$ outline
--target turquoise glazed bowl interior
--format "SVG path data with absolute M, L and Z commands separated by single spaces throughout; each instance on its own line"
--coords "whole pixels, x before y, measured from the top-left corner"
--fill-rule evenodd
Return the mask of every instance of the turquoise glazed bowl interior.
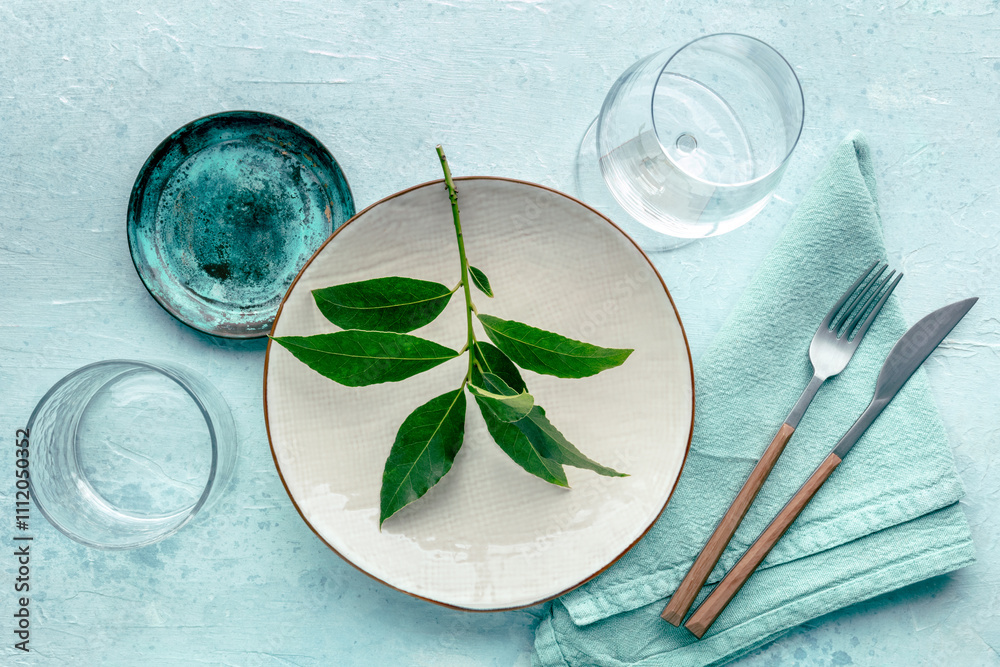
M 129 203 L 127 227 L 131 255 L 139 275 L 154 299 L 170 313 L 189 326 L 212 335 L 233 338 L 261 337 L 268 333 L 284 293 L 305 262 L 335 229 L 355 214 L 353 199 L 342 170 L 327 149 L 306 130 L 284 119 L 262 112 L 232 111 L 200 118 L 175 131 L 154 150 L 137 176 Z

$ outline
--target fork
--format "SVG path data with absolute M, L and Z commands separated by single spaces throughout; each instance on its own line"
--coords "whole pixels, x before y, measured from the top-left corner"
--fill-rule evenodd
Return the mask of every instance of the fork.
M 825 380 L 840 373 L 847 365 L 875 318 L 902 277 L 894 271 L 882 278 L 887 266 L 877 261 L 872 263 L 838 300 L 821 322 L 810 344 L 809 355 L 813 370 L 813 376 L 770 444 L 754 468 L 740 491 L 661 614 L 662 619 L 678 627 L 711 573 L 798 425 L 810 403 Z

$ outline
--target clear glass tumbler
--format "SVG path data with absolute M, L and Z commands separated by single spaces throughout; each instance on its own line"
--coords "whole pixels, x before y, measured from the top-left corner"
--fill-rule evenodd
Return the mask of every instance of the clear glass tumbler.
M 91 547 L 118 549 L 140 547 L 170 536 L 218 499 L 232 475 L 236 460 L 236 429 L 229 407 L 219 392 L 203 378 L 188 369 L 171 364 L 121 360 L 110 360 L 85 366 L 68 375 L 51 388 L 36 406 L 27 424 L 30 458 L 29 491 L 36 505 L 52 525 L 71 538 Z
M 799 82 L 791 66 L 777 51 L 758 39 L 738 34 L 713 34 L 692 41 L 676 51 L 659 51 L 637 62 L 620 76 L 608 93 L 598 117 L 581 146 L 578 182 L 582 197 L 599 200 L 609 192 L 624 212 L 657 234 L 688 240 L 726 233 L 749 221 L 764 208 L 784 171 L 803 128 L 804 100 Z M 581 183 L 580 173 L 596 161 L 607 192 L 588 194 L 586 182 Z M 658 241 L 647 230 L 638 240 L 642 246 L 671 245 L 669 238 Z

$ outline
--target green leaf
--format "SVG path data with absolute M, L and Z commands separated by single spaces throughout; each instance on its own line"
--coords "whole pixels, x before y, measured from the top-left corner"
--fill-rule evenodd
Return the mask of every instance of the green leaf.
M 563 436 L 549 421 L 542 406 L 535 405 L 526 417 L 515 424 L 529 441 L 533 443 L 540 452 L 549 459 L 558 463 L 584 469 L 588 469 L 604 476 L 628 477 L 629 475 L 602 465 L 588 458 Z
M 481 381 L 477 379 L 483 372 L 493 373 L 498 376 L 510 387 L 517 392 L 526 390 L 526 386 L 515 364 L 497 348 L 489 343 L 476 340 L 474 350 L 475 357 L 477 364 L 473 368 L 472 382 L 482 385 Z
M 493 316 L 483 314 L 477 316 L 488 336 L 499 349 L 520 367 L 539 373 L 565 378 L 580 378 L 590 376 L 622 364 L 634 350 L 605 348 L 578 341 L 515 321 L 504 320 Z
M 480 381 L 479 385 L 469 384 L 470 391 L 481 405 L 490 409 L 498 419 L 508 422 L 515 422 L 527 416 L 534 404 L 534 398 L 526 391 L 517 392 L 512 389 L 499 377 L 491 373 L 483 373 L 479 376 Z
M 449 471 L 463 442 L 466 407 L 466 402 L 463 389 L 459 388 L 430 400 L 413 411 L 401 425 L 385 465 L 380 496 L 380 529 L 383 522 L 404 507 L 421 497 Z
M 479 269 L 469 265 L 469 271 L 474 285 L 483 293 L 490 298 L 494 296 L 488 277 Z
M 526 417 L 515 423 L 524 436 L 533 444 L 543 456 L 555 462 L 584 469 L 588 469 L 605 476 L 628 476 L 589 459 L 572 444 L 563 435 L 548 419 L 543 408 L 539 405 L 534 405 Z M 510 387 L 523 392 L 527 388 L 516 366 L 498 349 L 488 343 L 477 341 L 475 349 L 476 359 L 482 369 L 481 373 L 477 367 L 473 368 L 473 381 L 483 385 L 484 380 L 478 380 L 477 377 L 492 374 L 497 376 Z
M 344 385 L 355 387 L 387 382 L 400 381 L 430 369 L 459 355 L 455 351 L 431 341 L 406 334 L 351 330 L 310 336 L 289 336 L 272 338 L 308 366 L 326 377 Z
M 530 441 L 516 425 L 499 419 L 490 407 L 485 406 L 481 398 L 475 397 L 489 432 L 495 441 L 505 453 L 526 471 L 546 481 L 559 486 L 569 487 L 562 465 L 543 455 L 536 445 Z
M 403 277 L 386 277 L 344 284 L 313 290 L 312 294 L 320 311 L 330 321 L 341 328 L 406 333 L 430 323 L 441 313 L 451 298 L 452 291 L 442 284 Z

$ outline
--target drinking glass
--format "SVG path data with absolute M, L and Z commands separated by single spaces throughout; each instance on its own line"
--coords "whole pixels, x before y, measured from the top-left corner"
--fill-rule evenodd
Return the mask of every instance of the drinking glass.
M 91 547 L 122 549 L 148 545 L 174 533 L 217 500 L 231 476 L 236 462 L 236 432 L 230 409 L 220 393 L 203 378 L 188 369 L 172 364 L 122 360 L 111 360 L 84 366 L 65 377 L 50 389 L 34 409 L 27 426 L 30 459 L 29 490 L 35 504 L 52 525 L 71 538 Z
M 608 92 L 599 115 L 583 139 L 577 163 L 577 186 L 580 197 L 610 215 L 646 249 L 672 248 L 688 240 L 718 235 L 740 227 L 763 209 L 782 176 L 803 128 L 804 102 L 801 88 L 792 67 L 776 50 L 754 37 L 726 33 L 704 36 L 675 51 L 663 50 L 638 61 L 622 74 Z

